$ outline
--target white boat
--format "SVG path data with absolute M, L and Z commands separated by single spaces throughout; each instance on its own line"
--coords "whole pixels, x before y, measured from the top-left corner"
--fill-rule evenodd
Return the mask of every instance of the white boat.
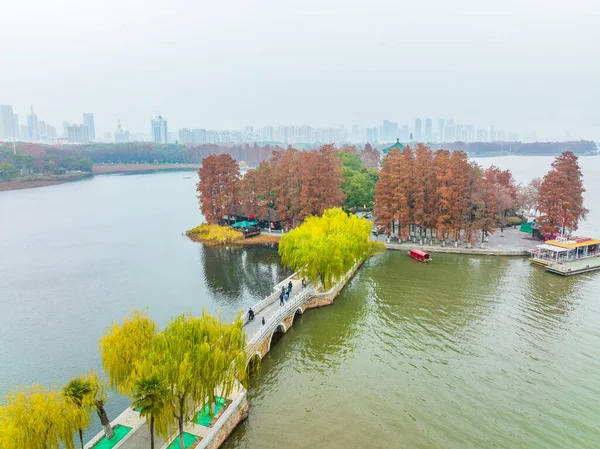
M 584 237 L 557 237 L 556 239 L 548 241 L 531 250 L 531 262 L 544 266 L 546 270 L 557 274 L 566 275 L 571 275 L 600 269 L 600 240 Z

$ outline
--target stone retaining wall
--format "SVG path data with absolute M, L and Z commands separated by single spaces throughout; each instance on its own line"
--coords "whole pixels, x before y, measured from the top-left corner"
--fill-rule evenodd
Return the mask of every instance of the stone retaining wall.
M 249 405 L 246 396 L 246 392 L 243 392 L 238 399 L 229 406 L 232 409 L 228 417 L 226 417 L 221 427 L 215 429 L 215 432 L 209 435 L 198 444 L 197 449 L 216 449 L 220 447 L 237 426 L 237 425 L 248 417 L 248 413 Z
M 475 247 L 471 248 L 455 247 L 450 246 L 446 247 L 419 245 L 418 244 L 412 245 L 386 244 L 386 249 L 393 250 L 408 251 L 413 248 L 417 248 L 432 253 L 441 253 L 464 254 L 490 256 L 528 256 L 529 252 L 525 249 L 513 248 L 508 249 L 494 248 L 481 248 Z

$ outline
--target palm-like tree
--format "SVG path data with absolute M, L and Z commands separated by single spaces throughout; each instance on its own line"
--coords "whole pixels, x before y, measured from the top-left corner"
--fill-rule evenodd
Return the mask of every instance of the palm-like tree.
M 90 406 L 91 404 L 89 399 L 93 397 L 94 389 L 92 384 L 88 379 L 82 378 L 75 378 L 70 380 L 68 384 L 63 387 L 62 393 L 64 397 L 75 405 L 80 413 L 80 421 L 78 424 L 78 429 L 81 447 L 82 449 L 84 448 L 83 437 L 83 429 L 89 422 Z
M 163 412 L 169 400 L 170 391 L 165 382 L 156 374 L 154 373 L 135 382 L 134 402 L 133 405 L 136 409 L 141 408 L 140 414 L 149 418 L 149 423 L 151 439 L 151 449 L 154 449 L 154 430 L 155 418 Z

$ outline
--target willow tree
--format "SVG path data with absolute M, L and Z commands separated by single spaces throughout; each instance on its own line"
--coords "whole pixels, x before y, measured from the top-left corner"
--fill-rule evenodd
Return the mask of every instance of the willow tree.
M 81 421 L 81 410 L 65 399 L 61 393 L 54 388 L 47 389 L 38 385 L 28 387 L 18 388 L 8 394 L 5 405 L 0 406 L 0 448 L 5 449 L 57 449 L 62 446 L 66 449 L 75 449 L 73 437 L 78 432 L 78 426 Z
M 160 407 L 161 412 L 152 413 L 149 425 L 156 426 L 156 432 L 166 437 L 176 424 L 180 438 L 180 446 L 184 448 L 183 429 L 185 424 L 193 419 L 196 412 L 208 401 L 212 404 L 218 391 L 222 396 L 229 396 L 236 384 L 247 380 L 245 347 L 246 343 L 241 315 L 231 324 L 224 323 L 205 312 L 199 318 L 186 314 L 174 318 L 163 331 L 158 332 L 156 324 L 144 314 L 136 311 L 132 318 L 126 319 L 123 325 L 115 324 L 102 339 L 100 345 L 103 365 L 113 385 L 137 403 L 141 402 L 144 384 L 155 374 L 161 381 L 166 389 L 159 394 L 164 395 L 165 405 Z
M 159 327 L 142 311 L 134 311 L 131 317 L 125 318 L 123 324 L 114 323 L 101 339 L 99 345 L 104 371 L 108 374 L 110 386 L 117 389 L 121 393 L 130 397 L 133 393 L 135 380 L 132 376 L 135 365 L 142 357 L 142 353 L 148 349 L 149 344 L 156 335 Z
M 339 208 L 332 208 L 325 211 L 322 217 L 311 216 L 306 219 L 302 225 L 282 237 L 279 246 L 279 253 L 281 257 L 282 263 L 306 277 L 315 284 L 321 284 L 326 291 L 330 288 L 353 267 L 356 262 L 364 260 L 369 254 L 369 244 L 371 225 L 369 221 L 352 215 L 348 215 Z
M 167 406 L 177 421 L 181 449 L 184 449 L 184 424 L 193 420 L 199 408 L 204 406 L 206 400 L 210 404 L 214 404 L 217 388 L 223 397 L 229 396 L 237 382 L 246 382 L 245 363 L 246 359 L 245 350 L 246 340 L 240 315 L 232 325 L 224 323 L 204 311 L 201 317 L 196 317 L 186 314 L 174 318 L 163 332 L 159 333 L 149 354 L 151 358 L 145 362 L 153 365 L 170 390 L 170 400 Z

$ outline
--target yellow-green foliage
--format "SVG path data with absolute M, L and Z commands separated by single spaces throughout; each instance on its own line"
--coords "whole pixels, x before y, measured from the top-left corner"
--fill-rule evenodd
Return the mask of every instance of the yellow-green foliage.
M 125 395 L 134 398 L 141 380 L 155 374 L 163 381 L 168 389 L 167 404 L 156 417 L 156 432 L 167 437 L 177 425 L 191 421 L 196 410 L 207 402 L 212 403 L 217 393 L 221 396 L 227 397 L 238 382 L 247 383 L 247 374 L 245 368 L 246 356 L 245 352 L 246 338 L 240 314 L 233 324 L 225 323 L 205 312 L 199 317 L 186 314 L 175 317 L 164 330 L 157 332 L 157 326 L 146 316 L 136 312 L 132 319 L 127 319 L 122 326 L 115 324 L 101 340 L 100 349 L 104 368 L 113 384 Z M 124 343 L 122 339 L 130 340 Z
M 74 436 L 85 418 L 81 416 L 82 411 L 54 388 L 47 389 L 38 385 L 28 387 L 18 388 L 8 394 L 5 405 L 0 406 L 0 448 L 5 449 L 58 449 L 61 445 L 66 449 L 74 449 Z
M 308 217 L 302 225 L 282 237 L 279 246 L 279 252 L 282 262 L 292 269 L 298 271 L 315 284 L 320 283 L 326 291 L 333 286 L 339 279 L 351 269 L 355 262 L 364 260 L 370 253 L 370 235 L 372 224 L 365 219 L 350 215 L 338 208 L 333 208 L 325 211 L 322 217 Z
M 244 239 L 243 233 L 232 229 L 231 228 L 214 224 L 203 223 L 199 226 L 187 231 L 186 235 L 203 241 L 224 244 L 232 243 Z
M 377 255 L 382 253 L 385 252 L 386 248 L 385 244 L 382 242 L 378 240 L 370 240 L 369 243 L 369 255 Z

